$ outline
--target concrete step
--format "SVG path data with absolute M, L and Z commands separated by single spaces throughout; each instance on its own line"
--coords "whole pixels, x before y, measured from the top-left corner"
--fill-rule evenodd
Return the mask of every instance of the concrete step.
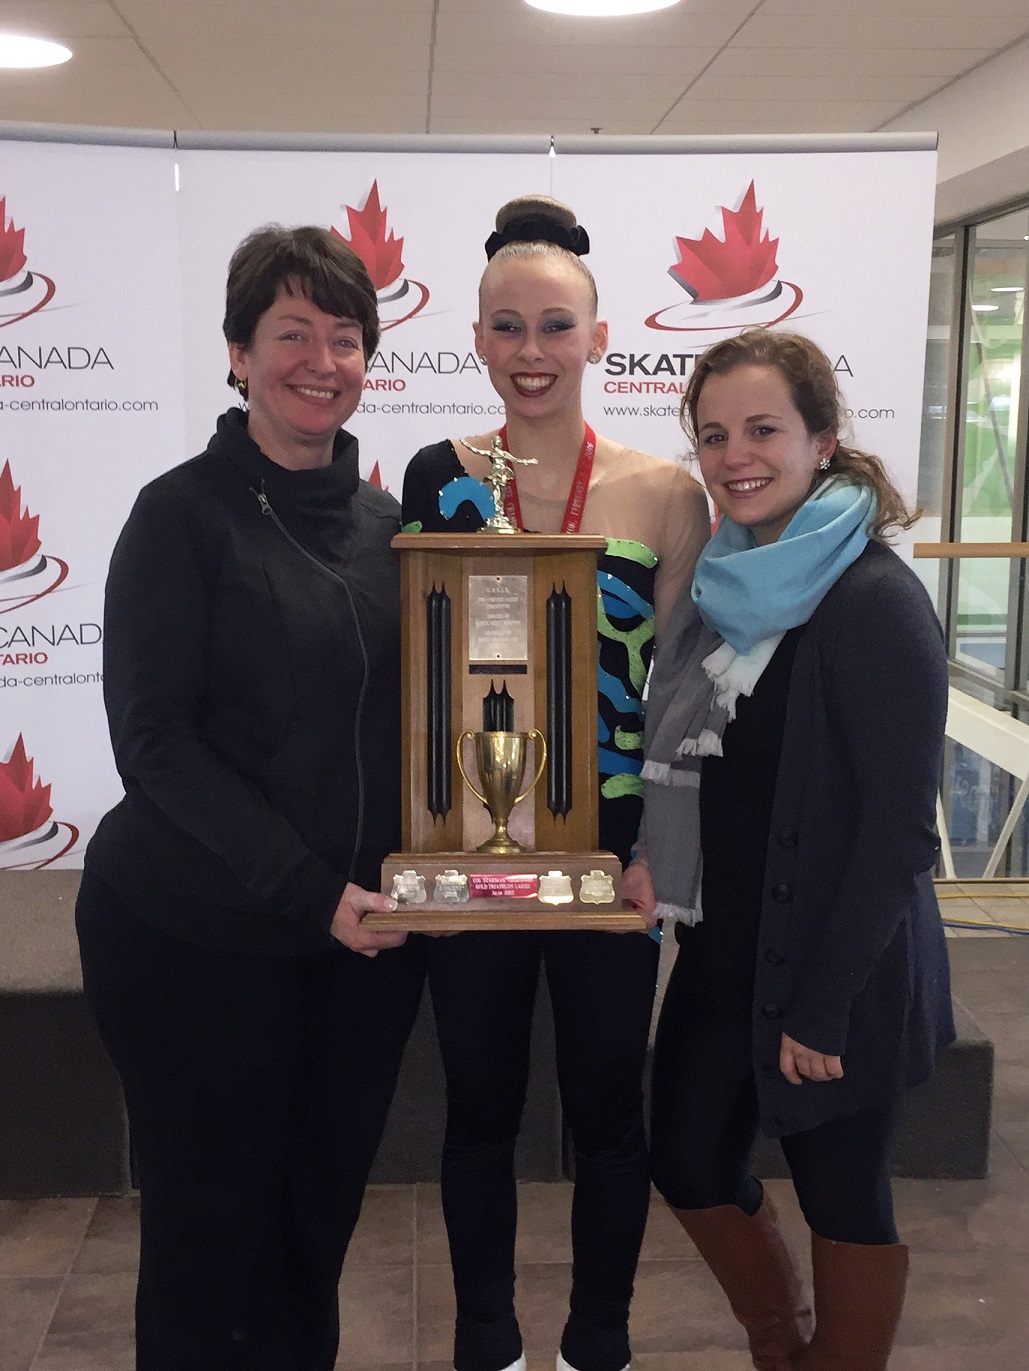
M 127 1131 L 118 1079 L 102 1047 L 83 998 L 74 929 L 74 901 L 80 873 L 61 871 L 0 874 L 0 1198 L 124 1193 L 130 1185 Z M 993 1087 L 993 1046 L 960 1000 L 954 1001 L 959 1040 L 943 1054 L 937 1074 L 905 1099 L 895 1154 L 895 1175 L 911 1177 L 977 1177 L 987 1174 Z M 372 1177 L 377 1183 L 431 1181 L 437 1178 L 444 1119 L 443 1077 L 427 995 L 420 1011 Z M 540 985 L 533 1033 L 529 1095 L 516 1161 L 521 1180 L 559 1180 L 568 1171 L 554 1063 L 553 1026 L 544 985 Z M 1026 939 L 960 939 L 949 942 L 958 995 L 966 963 L 970 988 L 981 967 L 1029 956 Z M 787 1174 L 779 1145 L 761 1139 L 756 1154 L 758 1174 L 769 1177 Z

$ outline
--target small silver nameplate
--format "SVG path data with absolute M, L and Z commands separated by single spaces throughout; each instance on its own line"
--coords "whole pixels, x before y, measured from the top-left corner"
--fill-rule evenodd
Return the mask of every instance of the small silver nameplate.
M 469 895 L 468 876 L 459 873 L 454 869 L 448 869 L 435 877 L 433 899 L 438 903 L 462 903 L 468 901 Z
M 400 903 L 405 904 L 425 903 L 427 899 L 425 877 L 412 869 L 408 869 L 394 875 L 391 893 L 392 897 Z
M 608 874 L 601 870 L 594 869 L 581 877 L 580 888 L 580 900 L 584 903 L 604 904 L 614 902 L 615 895 L 612 877 Z
M 523 575 L 473 575 L 468 578 L 469 594 L 469 625 L 468 656 L 470 662 L 483 663 L 493 662 L 514 663 L 528 661 L 528 578 Z

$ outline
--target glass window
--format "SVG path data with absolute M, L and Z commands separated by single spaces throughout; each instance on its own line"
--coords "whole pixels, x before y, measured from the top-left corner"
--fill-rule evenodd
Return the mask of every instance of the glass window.
M 971 879 L 982 877 L 1020 788 L 1020 778 L 966 746 L 949 738 L 946 742 L 941 790 L 944 800 L 944 812 L 956 877 Z M 1000 877 L 1026 875 L 1029 871 L 1029 806 L 1020 810 L 1020 817 L 1002 854 L 995 874 Z M 982 702 L 1007 713 L 1006 692 L 989 688 L 970 681 L 957 681 L 959 689 Z M 1019 722 L 1028 725 L 1027 711 L 1019 709 L 1016 715 Z
M 974 554 L 968 544 L 1016 542 L 1026 538 L 1027 456 L 1019 422 L 1026 403 L 1021 396 L 1026 289 L 1029 284 L 1029 203 L 982 223 L 963 226 L 936 239 L 932 256 L 918 496 L 923 515 L 915 532 L 915 542 L 958 542 Z M 916 570 L 932 596 L 947 630 L 953 685 L 1029 727 L 1029 586 L 1017 560 L 972 555 L 943 561 L 915 560 Z M 945 750 L 942 783 L 943 808 L 958 877 L 981 877 L 1020 787 L 1020 779 L 1005 769 L 1006 749 L 999 743 L 995 763 L 950 737 Z M 1001 859 L 998 874 L 1022 877 L 1029 873 L 1029 805 L 1022 810 Z M 1008 626 L 1020 625 L 1018 643 Z
M 1029 236 L 1029 207 L 975 227 L 965 314 L 967 357 L 963 476 L 959 500 L 959 535 L 961 542 L 1006 542 L 1016 537 L 1013 500 L 1017 462 L 1016 435 L 1021 368 L 1022 326 Z M 972 559 L 957 563 L 957 627 L 956 656 L 1003 680 L 1007 653 L 1009 562 L 1004 559 Z
M 958 246 L 957 236 L 953 234 L 935 241 L 932 251 L 917 500 L 922 515 L 912 531 L 915 542 L 934 542 L 946 541 L 949 531 L 943 529 L 944 490 L 950 466 L 950 453 L 947 440 L 950 413 L 949 378 L 951 352 L 954 279 Z M 946 566 L 938 560 L 915 560 L 914 567 L 933 600 L 941 619 L 945 616 L 944 598 Z

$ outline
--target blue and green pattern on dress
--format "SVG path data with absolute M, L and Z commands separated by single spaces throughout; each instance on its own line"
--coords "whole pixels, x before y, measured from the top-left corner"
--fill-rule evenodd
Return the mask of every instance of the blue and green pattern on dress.
M 466 503 L 470 503 L 484 522 L 495 514 L 495 505 L 493 493 L 483 481 L 469 476 L 462 476 L 449 482 L 442 487 L 439 494 L 439 509 L 443 517 L 449 522 L 460 507 Z
M 654 632 L 654 583 L 658 557 L 647 545 L 633 540 L 608 538 L 606 552 L 599 558 L 597 614 L 598 650 L 598 761 L 602 794 L 609 799 L 641 793 L 643 691 L 653 652 Z

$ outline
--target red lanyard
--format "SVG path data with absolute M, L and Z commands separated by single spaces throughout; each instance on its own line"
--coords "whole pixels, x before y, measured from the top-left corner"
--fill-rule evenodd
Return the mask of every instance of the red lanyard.
M 561 533 L 578 533 L 581 524 L 587 497 L 596 448 L 596 439 L 593 429 L 586 423 L 583 441 L 575 474 L 563 517 Z M 505 514 L 519 529 L 523 529 L 520 506 L 514 472 L 505 489 Z M 507 430 L 505 425 L 499 432 L 500 444 L 507 448 Z

